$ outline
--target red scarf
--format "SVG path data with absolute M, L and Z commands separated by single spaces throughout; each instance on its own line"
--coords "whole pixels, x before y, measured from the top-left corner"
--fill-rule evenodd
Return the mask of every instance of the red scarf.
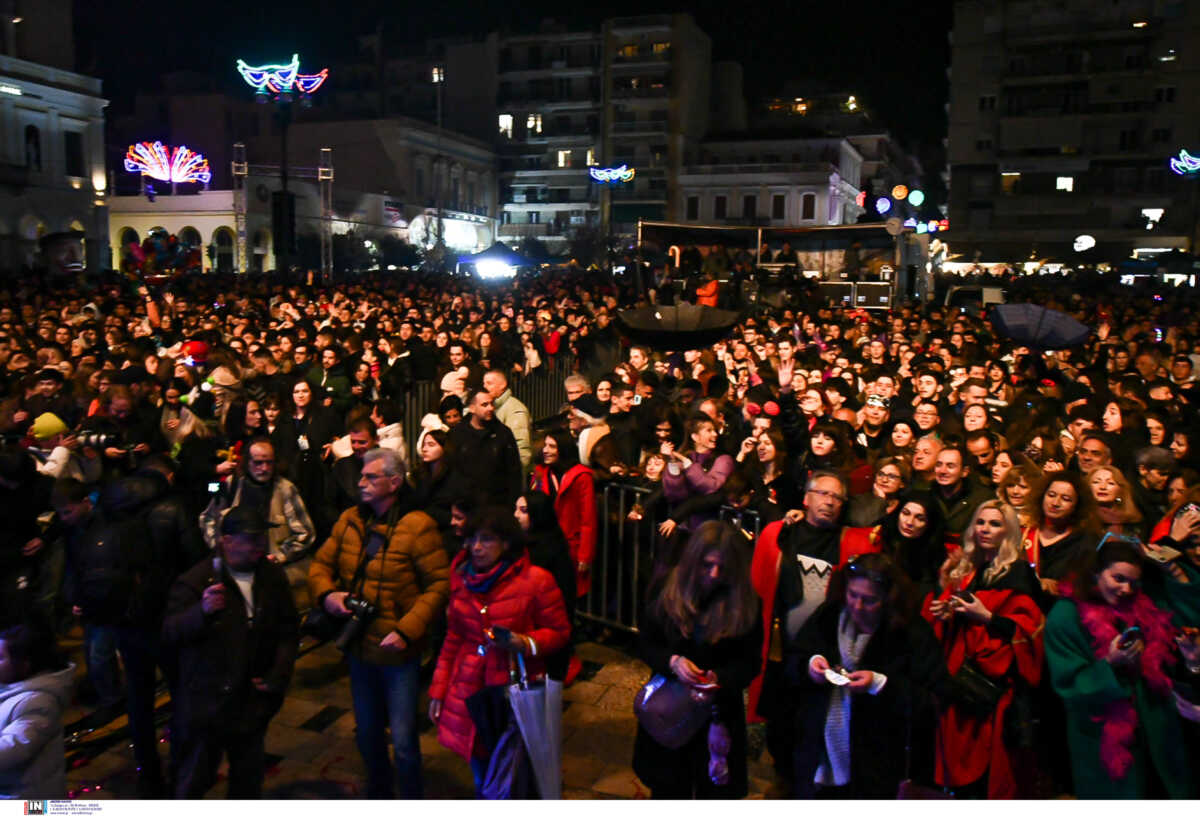
M 1073 597 L 1069 585 L 1063 583 L 1063 595 L 1076 603 L 1081 622 L 1090 637 L 1096 659 L 1103 660 L 1108 653 L 1112 642 L 1126 627 L 1137 624 L 1141 629 L 1145 640 L 1145 647 L 1138 659 L 1137 667 L 1141 678 L 1152 692 L 1161 696 L 1170 695 L 1173 683 L 1166 671 L 1178 661 L 1174 654 L 1174 631 L 1170 623 L 1171 613 L 1161 610 L 1143 593 L 1139 593 L 1131 603 L 1120 611 L 1102 602 L 1082 601 Z M 1092 717 L 1093 721 L 1102 724 L 1100 755 L 1101 763 L 1112 780 L 1124 779 L 1134 761 L 1132 752 L 1138 721 L 1136 710 L 1131 697 L 1109 703 L 1102 714 Z

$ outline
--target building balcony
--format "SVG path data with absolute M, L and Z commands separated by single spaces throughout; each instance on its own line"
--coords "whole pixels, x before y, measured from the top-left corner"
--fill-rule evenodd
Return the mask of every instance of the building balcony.
M 533 107 L 564 106 L 598 106 L 600 102 L 599 95 L 586 92 L 581 93 L 561 94 L 552 92 L 540 93 L 532 93 L 513 91 L 497 93 L 497 104 L 501 106 L 519 105 Z
M 538 223 L 499 224 L 498 229 L 498 234 L 501 239 L 508 238 L 522 239 L 529 237 L 543 237 L 562 234 L 558 224 L 554 222 Z
M 30 184 L 30 171 L 28 167 L 29 166 L 5 162 L 0 162 L 0 187 L 8 187 L 16 189 L 24 189 Z
M 613 18 L 609 23 L 610 30 L 615 34 L 633 34 L 653 30 L 669 30 L 673 24 L 673 17 L 669 14 L 658 14 L 656 15 L 647 15 L 620 17 Z
M 693 165 L 683 168 L 681 175 L 735 175 L 795 173 L 840 173 L 840 169 L 835 165 L 823 162 L 808 162 L 806 163 L 767 163 L 745 164 L 713 164 Z
M 670 88 L 664 85 L 657 87 L 641 87 L 637 88 L 621 87 L 613 88 L 612 95 L 614 98 L 625 99 L 650 99 L 667 98 L 670 94 Z
M 653 121 L 614 122 L 612 125 L 612 133 L 617 134 L 627 135 L 634 134 L 664 134 L 668 132 L 669 125 L 667 121 L 663 120 L 657 120 Z

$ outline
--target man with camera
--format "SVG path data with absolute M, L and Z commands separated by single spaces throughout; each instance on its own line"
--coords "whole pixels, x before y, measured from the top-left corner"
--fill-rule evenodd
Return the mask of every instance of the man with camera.
M 378 448 L 365 453 L 359 485 L 361 504 L 343 512 L 329 537 L 316 554 L 309 571 L 309 588 L 316 605 L 332 616 L 345 621 L 336 641 L 349 660 L 357 744 L 368 770 L 368 798 L 393 798 L 393 769 L 388 760 L 386 731 L 390 731 L 402 798 L 422 798 L 423 788 L 418 730 L 419 667 L 425 639 L 433 622 L 443 614 L 449 596 L 449 564 L 435 521 L 416 506 L 399 457 L 390 449 Z

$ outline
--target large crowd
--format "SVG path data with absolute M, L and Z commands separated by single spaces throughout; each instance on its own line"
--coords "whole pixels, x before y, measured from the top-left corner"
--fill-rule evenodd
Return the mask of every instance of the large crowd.
M 615 324 L 618 309 L 671 299 L 632 280 L 568 271 L 491 284 L 386 276 L 326 287 L 256 278 L 192 277 L 161 286 L 108 277 L 48 289 L 35 279 L 12 282 L 0 295 L 0 497 L 5 527 L 0 563 L 0 797 L 64 798 L 63 713 L 81 698 L 91 713 L 70 727 L 85 732 L 127 713 L 143 798 L 204 796 L 227 757 L 231 798 L 262 795 L 265 734 L 290 682 L 301 636 L 334 640 L 348 662 L 357 739 L 370 798 L 423 796 L 419 727 L 428 715 L 441 743 L 471 765 L 481 796 L 495 792 L 496 754 L 472 701 L 508 682 L 519 661 L 530 674 L 571 685 L 580 669 L 572 647 L 587 625 L 574 613 L 587 600 L 604 615 L 615 548 L 606 549 L 599 530 L 628 525 L 651 542 L 639 603 L 637 649 L 654 679 L 638 697 L 634 770 L 657 798 L 739 798 L 747 795 L 747 727 L 761 722 L 780 784 L 795 798 L 1022 797 L 1152 798 L 1193 796 L 1200 738 L 1200 322 L 1184 297 L 1121 290 L 1097 278 L 1013 282 L 1008 296 L 1063 310 L 1092 328 L 1084 343 L 1051 352 L 1002 335 L 987 314 L 909 302 L 882 312 L 833 307 L 808 290 L 777 307 L 749 305 L 726 339 L 694 350 L 666 352 L 628 341 Z M 560 413 L 532 417 L 513 385 L 567 366 Z M 683 290 L 686 299 L 742 304 L 737 285 L 708 274 Z M 160 765 L 153 710 L 162 683 L 172 699 L 170 762 Z M 57 641 L 82 628 L 84 684 Z M 405 437 L 406 411 L 432 384 L 415 439 Z M 603 498 L 609 484 L 638 497 L 618 511 Z

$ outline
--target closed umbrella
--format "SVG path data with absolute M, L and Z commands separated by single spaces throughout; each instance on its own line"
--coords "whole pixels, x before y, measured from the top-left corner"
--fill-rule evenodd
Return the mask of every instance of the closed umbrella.
M 993 309 L 992 322 L 1000 334 L 1020 343 L 1043 350 L 1064 348 L 1080 345 L 1086 341 L 1090 333 L 1089 327 L 1064 313 L 1029 303 L 1000 304 Z
M 518 681 L 508 686 L 507 694 L 527 752 L 542 800 L 560 799 L 562 790 L 561 770 L 562 748 L 562 683 L 547 677 L 544 682 L 529 684 L 523 656 L 517 654 L 521 674 Z
M 738 312 L 697 305 L 685 302 L 674 306 L 649 306 L 619 311 L 617 315 L 617 325 L 620 332 L 634 342 L 646 345 L 655 350 L 671 350 L 678 351 L 698 349 L 709 346 L 725 338 L 740 319 Z

